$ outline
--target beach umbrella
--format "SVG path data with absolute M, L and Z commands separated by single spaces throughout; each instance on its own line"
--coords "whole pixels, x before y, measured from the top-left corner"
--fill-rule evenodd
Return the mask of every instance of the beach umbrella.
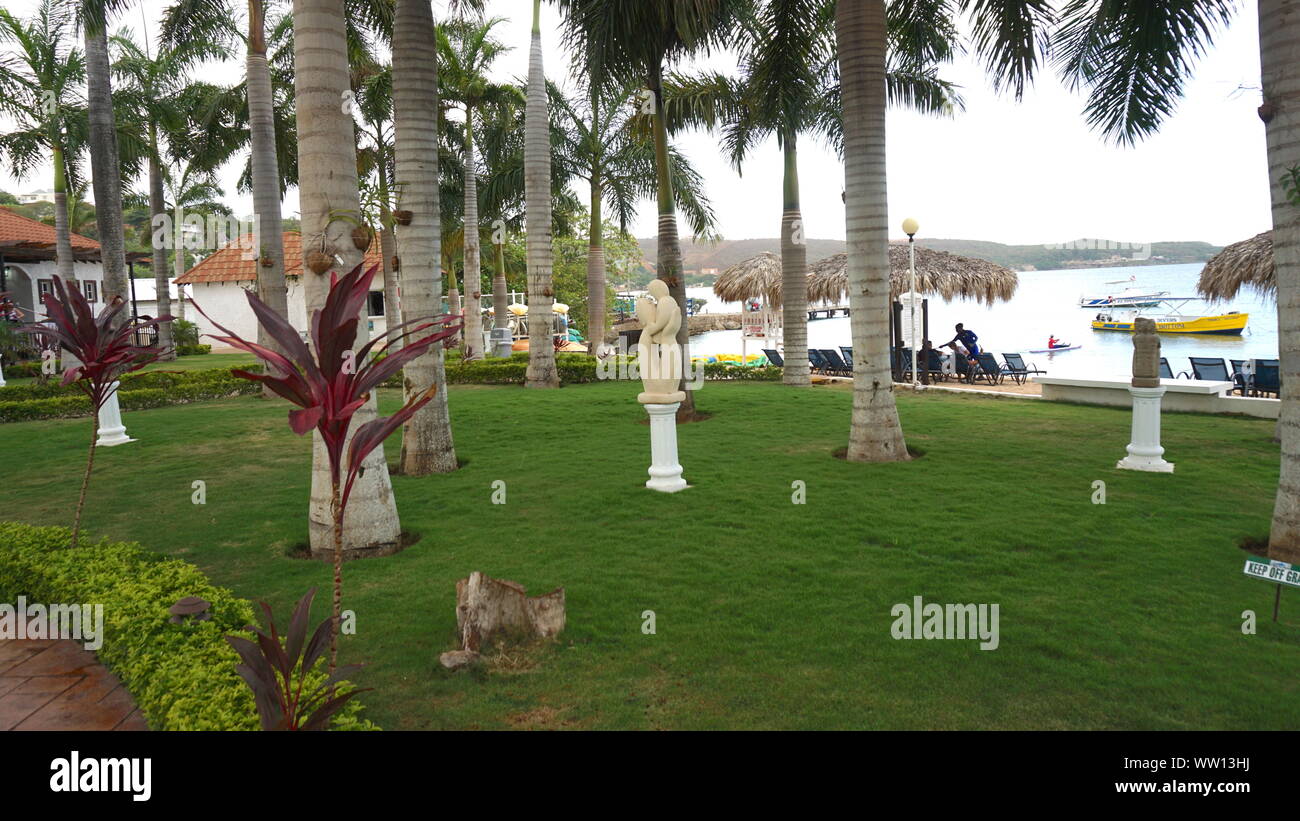
M 1018 286 L 1018 277 L 1014 271 L 988 261 L 916 246 L 916 290 L 923 295 L 940 296 L 947 300 L 959 298 L 980 300 L 990 305 L 999 300 L 1011 300 Z M 841 303 L 848 297 L 847 254 L 840 253 L 811 265 L 808 297 L 810 303 Z M 909 275 L 909 254 L 906 244 L 891 243 L 889 247 L 891 282 L 891 300 L 908 291 Z
M 1199 294 L 1207 300 L 1220 301 L 1229 301 L 1235 298 L 1243 287 L 1252 289 L 1262 295 L 1276 299 L 1277 289 L 1271 231 L 1265 231 L 1250 239 L 1229 245 L 1207 262 L 1200 276 L 1197 288 Z
M 781 306 L 782 276 L 782 262 L 779 256 L 770 252 L 764 252 L 730 267 L 717 276 L 713 289 L 716 296 L 724 302 L 744 302 L 751 299 L 761 299 L 768 307 L 776 308 Z

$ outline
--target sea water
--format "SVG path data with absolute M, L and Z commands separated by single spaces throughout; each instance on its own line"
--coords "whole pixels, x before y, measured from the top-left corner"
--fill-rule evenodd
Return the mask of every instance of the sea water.
M 1131 371 L 1132 343 L 1130 333 L 1092 330 L 1090 324 L 1099 310 L 1078 307 L 1080 296 L 1099 297 L 1117 294 L 1131 286 L 1147 292 L 1168 291 L 1170 297 L 1194 297 L 1202 263 L 1188 264 L 1018 272 L 1019 286 L 1012 300 L 991 305 L 965 300 L 945 301 L 937 297 L 930 299 L 930 338 L 937 346 L 952 339 L 957 321 L 978 334 L 981 348 L 996 354 L 1024 353 L 1027 361 L 1056 376 L 1099 377 L 1128 375 Z M 1215 315 L 1235 311 L 1249 313 L 1249 322 L 1243 336 L 1214 336 L 1161 333 L 1162 355 L 1168 358 L 1174 374 L 1190 370 L 1189 356 L 1230 359 L 1277 358 L 1279 349 L 1276 306 L 1273 300 L 1245 290 L 1229 303 L 1188 302 L 1178 310 L 1187 315 Z M 808 323 L 809 346 L 823 349 L 852 346 L 849 318 L 815 320 Z M 691 338 L 691 356 L 741 353 L 741 331 L 715 331 Z M 710 299 L 704 310 L 713 313 L 739 311 L 740 305 L 722 303 L 706 289 L 688 289 L 689 295 Z M 1049 354 L 1028 354 L 1029 350 L 1044 349 L 1053 334 L 1059 340 L 1084 346 L 1078 350 Z M 759 353 L 763 341 L 748 340 L 747 353 Z M 1166 307 L 1142 309 L 1144 315 L 1164 314 Z M 1134 276 L 1136 283 L 1107 284 Z M 1119 308 L 1114 312 L 1118 317 L 1126 312 Z

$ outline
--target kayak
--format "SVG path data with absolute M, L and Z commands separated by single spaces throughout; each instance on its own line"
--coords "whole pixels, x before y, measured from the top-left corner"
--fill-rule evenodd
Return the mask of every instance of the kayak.
M 1083 345 L 1069 345 L 1071 346 L 1066 346 L 1047 349 L 1035 350 L 1028 351 L 1029 353 L 1038 354 L 1046 354 L 1080 349 Z

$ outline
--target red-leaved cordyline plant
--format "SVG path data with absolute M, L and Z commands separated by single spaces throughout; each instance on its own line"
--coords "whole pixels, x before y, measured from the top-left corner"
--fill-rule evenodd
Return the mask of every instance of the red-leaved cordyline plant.
M 124 376 L 141 369 L 160 358 L 166 352 L 162 349 L 136 346 L 132 339 L 136 330 L 173 320 L 170 315 L 151 320 L 115 323 L 117 316 L 127 304 L 117 297 L 96 316 L 91 306 L 78 288 L 66 289 L 60 276 L 53 277 L 54 292 L 41 296 L 47 315 L 44 321 L 26 324 L 17 330 L 53 342 L 78 362 L 64 371 L 62 385 L 75 384 L 90 400 L 92 407 L 92 434 L 87 462 L 73 524 L 71 547 L 78 547 L 80 525 L 95 455 L 99 411 L 113 394 L 115 384 Z
M 208 317 L 196 302 L 190 301 L 225 336 L 207 335 L 213 339 L 257 356 L 268 366 L 264 375 L 233 369 L 233 375 L 262 383 L 299 408 L 289 413 L 289 426 L 299 436 L 315 429 L 321 437 L 329 459 L 332 487 L 331 507 L 334 543 L 334 583 L 329 673 L 336 668 L 340 623 L 343 519 L 352 489 L 367 456 L 434 396 L 436 386 L 410 401 L 390 417 L 373 419 L 349 434 L 353 415 L 368 402 L 371 391 L 434 345 L 460 332 L 460 322 L 456 317 L 441 316 L 409 321 L 375 338 L 354 353 L 361 308 L 367 301 L 376 266 L 364 271 L 359 265 L 341 279 L 331 273 L 330 289 L 322 309 L 312 313 L 311 324 L 312 351 L 289 322 L 267 306 L 250 290 L 245 296 L 261 325 L 284 354 L 241 338 Z M 406 342 L 400 349 L 392 350 L 399 342 Z

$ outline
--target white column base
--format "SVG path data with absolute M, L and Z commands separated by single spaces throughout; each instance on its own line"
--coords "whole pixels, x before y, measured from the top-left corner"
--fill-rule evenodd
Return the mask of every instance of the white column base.
M 3 387 L 7 385 L 7 383 L 3 375 L 2 361 L 2 357 L 0 357 L 0 387 Z
M 682 477 L 682 467 L 678 461 L 678 456 L 675 415 L 681 402 L 669 404 L 644 404 L 650 419 L 652 462 L 648 472 L 651 478 L 646 482 L 646 488 L 665 493 L 676 493 L 689 487 Z
M 114 383 L 111 389 L 111 394 L 99 412 L 98 421 L 98 438 L 96 442 L 96 447 L 112 447 L 136 441 L 126 435 L 126 429 L 122 421 L 118 393 L 119 383 Z
M 1149 388 L 1129 387 L 1133 405 L 1131 441 L 1127 448 L 1128 455 L 1116 464 L 1119 469 L 1172 473 L 1175 465 L 1162 459 L 1164 450 L 1160 443 L 1161 425 L 1161 400 L 1167 388 L 1162 386 Z

